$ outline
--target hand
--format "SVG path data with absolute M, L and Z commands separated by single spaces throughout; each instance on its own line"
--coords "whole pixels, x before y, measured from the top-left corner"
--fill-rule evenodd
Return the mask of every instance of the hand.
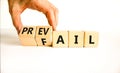
M 53 28 L 53 30 L 57 30 L 56 29 L 58 18 L 58 9 L 47 0 L 8 0 L 9 8 L 9 12 L 10 12 L 13 23 L 13 24 L 15 27 L 18 33 L 19 33 L 23 25 L 22 24 L 20 16 L 23 11 L 27 8 L 29 8 L 37 10 L 44 13 L 48 20 L 48 22 Z

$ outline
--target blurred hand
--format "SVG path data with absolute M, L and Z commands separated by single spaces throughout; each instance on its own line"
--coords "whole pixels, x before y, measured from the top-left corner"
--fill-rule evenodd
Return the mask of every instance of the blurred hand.
M 48 22 L 53 28 L 53 30 L 56 30 L 56 28 L 58 20 L 58 9 L 47 0 L 8 0 L 9 8 L 9 12 L 10 12 L 13 23 L 13 24 L 15 27 L 18 33 L 19 33 L 23 25 L 22 24 L 20 16 L 23 11 L 27 8 L 29 8 L 37 10 L 44 13 L 47 18 Z

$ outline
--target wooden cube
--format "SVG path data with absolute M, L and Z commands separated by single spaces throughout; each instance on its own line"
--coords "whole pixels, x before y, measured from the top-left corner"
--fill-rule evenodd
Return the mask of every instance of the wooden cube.
M 68 32 L 66 31 L 53 31 L 53 47 L 68 47 Z
M 35 39 L 35 37 L 36 27 L 32 26 L 34 27 L 30 26 L 25 26 L 27 27 L 23 27 L 19 34 L 19 38 L 22 45 L 27 46 L 36 46 L 37 45 Z
M 85 32 L 84 39 L 84 47 L 89 47 L 87 48 L 92 47 L 97 47 L 98 45 L 98 34 L 99 36 L 98 32 L 94 32 L 90 31 L 92 32 Z
M 51 46 L 52 44 L 52 27 L 50 26 L 37 26 L 36 33 L 36 41 L 38 46 Z
M 79 47 L 77 48 L 82 47 L 83 47 L 84 36 L 84 32 L 80 31 L 69 31 L 69 35 L 68 33 L 69 37 L 69 41 L 68 39 L 69 43 L 69 47 L 77 47 L 75 48 Z

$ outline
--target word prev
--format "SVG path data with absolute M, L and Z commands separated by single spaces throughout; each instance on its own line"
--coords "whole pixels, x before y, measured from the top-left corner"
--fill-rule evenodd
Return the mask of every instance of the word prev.
M 22 45 L 27 46 L 50 46 L 52 45 L 54 47 L 97 47 L 98 45 L 98 32 L 90 31 L 82 32 L 84 31 L 52 31 L 52 27 L 50 26 L 26 26 L 25 28 L 24 26 L 19 34 L 19 38 L 21 42 Z

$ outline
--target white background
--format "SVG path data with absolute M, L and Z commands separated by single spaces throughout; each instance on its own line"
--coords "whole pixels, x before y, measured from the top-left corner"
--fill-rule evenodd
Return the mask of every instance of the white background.
M 29 47 L 21 46 L 17 35 L 15 29 L 12 24 L 11 18 L 8 9 L 8 5 L 7 0 L 1 0 L 1 15 L 0 19 L 1 33 L 1 73 L 120 73 L 120 0 L 48 0 L 52 3 L 59 9 L 59 22 L 57 28 L 58 32 L 60 30 L 74 30 L 83 31 L 81 30 L 88 31 L 98 31 L 99 33 L 99 44 L 98 48 L 62 48 L 42 47 Z M 25 25 L 48 25 L 47 20 L 43 14 L 34 10 L 27 9 L 24 12 L 21 16 L 22 22 Z

